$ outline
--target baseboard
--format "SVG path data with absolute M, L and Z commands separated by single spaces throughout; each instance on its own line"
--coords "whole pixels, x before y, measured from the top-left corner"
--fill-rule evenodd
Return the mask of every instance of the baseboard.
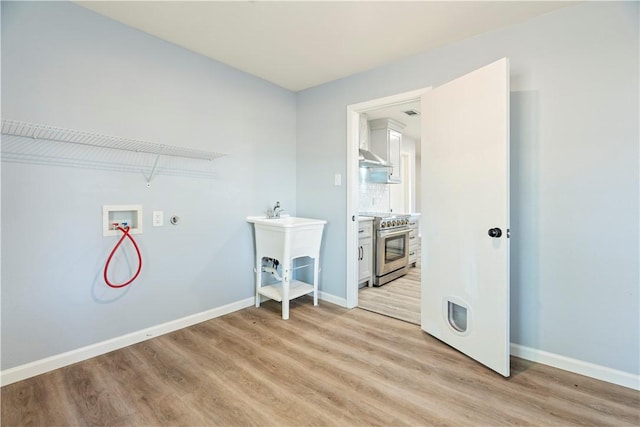
M 19 381 L 103 354 L 159 336 L 199 323 L 252 306 L 255 302 L 255 296 L 223 306 L 208 310 L 138 331 L 91 345 L 5 370 L 0 372 L 0 384 L 4 386 Z
M 319 291 L 318 294 L 318 298 L 325 301 L 347 308 L 347 304 L 345 298 L 338 297 L 332 294 L 327 293 L 325 292 Z
M 608 382 L 640 391 L 640 375 L 625 372 L 579 360 L 556 354 L 524 346 L 517 344 L 511 343 L 510 347 L 511 355 L 571 372 Z

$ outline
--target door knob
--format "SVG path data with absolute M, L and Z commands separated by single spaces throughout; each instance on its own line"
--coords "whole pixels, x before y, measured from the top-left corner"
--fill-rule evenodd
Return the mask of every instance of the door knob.
M 497 238 L 501 237 L 502 233 L 501 229 L 499 228 L 492 228 L 488 230 L 488 235 L 493 238 Z

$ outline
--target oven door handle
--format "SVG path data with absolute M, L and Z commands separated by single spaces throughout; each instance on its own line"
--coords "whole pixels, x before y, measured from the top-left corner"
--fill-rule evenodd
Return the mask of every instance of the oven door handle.
M 396 230 L 390 230 L 378 231 L 379 237 L 392 237 L 397 236 L 403 234 L 408 234 L 411 230 L 407 228 L 408 229 Z

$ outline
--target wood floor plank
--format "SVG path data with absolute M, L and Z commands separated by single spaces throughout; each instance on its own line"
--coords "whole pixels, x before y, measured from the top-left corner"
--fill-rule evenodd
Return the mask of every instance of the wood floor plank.
M 408 274 L 381 287 L 364 288 L 359 291 L 359 307 L 369 311 L 420 325 L 420 277 L 421 271 L 419 267 L 409 269 Z M 605 412 L 610 409 L 609 415 L 619 414 L 630 419 L 637 415 L 637 409 L 624 404 L 620 408 L 614 404 L 602 406 L 600 399 L 592 389 L 588 397 L 582 396 L 583 385 L 578 392 L 578 384 L 574 384 L 577 392 L 567 395 L 575 397 L 571 399 L 563 398 L 566 388 L 562 386 L 563 382 L 553 377 L 547 376 L 543 381 L 534 381 L 528 401 L 530 408 L 543 408 L 550 411 L 562 411 L 562 420 L 581 419 L 580 414 L 586 404 L 596 408 L 608 408 L 602 410 Z M 591 423 L 598 425 L 607 422 L 598 414 L 594 414 Z M 478 394 L 487 393 L 491 391 L 496 392 L 495 388 L 489 391 L 479 388 L 473 391 Z M 564 371 L 556 370 L 556 374 L 562 376 Z M 545 393 L 535 394 L 541 390 L 545 390 Z M 561 402 L 560 407 L 555 402 Z M 554 395 L 553 391 L 557 391 L 557 395 Z M 508 393 L 504 397 L 509 398 Z
M 404 400 L 417 396 L 420 402 L 428 402 L 435 405 L 435 408 L 445 408 L 458 413 L 473 413 L 474 406 L 480 406 L 486 402 L 486 398 L 484 394 L 473 396 L 465 395 L 464 384 L 460 384 L 457 367 L 447 372 L 425 363 L 419 352 L 416 353 L 416 358 L 410 363 L 404 363 L 400 366 L 397 361 L 402 355 L 393 350 L 397 347 L 388 343 L 387 337 L 384 332 L 378 336 L 384 342 L 378 343 L 369 335 L 367 342 L 357 342 L 357 348 L 369 347 L 366 357 L 361 366 L 368 366 L 362 375 L 376 375 L 385 380 L 393 380 L 405 385 L 403 390 L 394 390 L 392 385 L 384 384 L 385 390 L 392 390 L 392 396 L 385 399 L 392 399 L 398 397 Z M 439 381 L 431 383 L 428 390 L 412 381 L 415 375 L 441 376 Z M 513 414 L 501 414 L 499 421 L 503 423 L 508 422 L 512 424 L 524 425 L 528 423 L 524 417 L 519 419 Z M 475 419 L 485 424 L 495 424 L 498 420 L 494 419 L 489 415 L 476 415 Z M 465 357 L 445 346 L 444 350 L 456 356 L 460 362 L 465 361 Z M 410 325 L 414 332 L 419 331 L 416 326 Z M 428 409 L 424 404 L 421 412 L 425 413 Z M 396 336 L 395 331 L 389 331 L 391 337 Z M 355 337 L 349 337 L 348 341 L 354 342 Z M 345 330 L 353 330 L 353 328 L 345 328 Z M 407 390 L 412 393 L 407 395 Z M 435 415 L 430 415 L 430 419 Z M 438 413 L 437 409 L 434 413 Z
M 512 357 L 512 377 L 505 379 L 421 331 L 419 326 L 359 309 L 347 310 L 325 302 L 314 308 L 311 298 L 304 297 L 291 302 L 290 320 L 281 320 L 280 304 L 269 300 L 259 308 L 252 307 L 30 379 L 2 387 L 1 421 L 3 426 L 53 425 L 202 426 L 408 426 L 447 425 L 483 426 L 508 425 L 559 426 L 584 425 L 613 426 L 640 425 L 640 392 Z
M 55 371 L 48 373 L 16 383 L 11 393 L 2 393 L 2 414 L 1 425 L 10 426 L 16 426 L 20 425 L 29 426 L 60 425 L 80 425 L 82 419 L 74 405 L 70 403 L 66 393 L 52 393 L 51 389 L 63 389 L 63 376 L 60 369 Z
M 358 300 L 358 307 L 369 311 L 420 325 L 420 316 L 421 304 L 420 297 L 421 293 L 420 284 L 420 277 L 421 271 L 419 267 L 409 269 L 407 274 L 384 285 L 379 287 L 367 287 L 359 289 Z
M 332 407 L 326 412 L 331 413 L 333 419 L 339 419 L 350 424 L 360 421 L 365 421 L 371 416 L 385 417 L 394 412 L 387 410 L 393 408 L 397 411 L 405 402 L 398 403 L 383 398 L 387 390 L 382 387 L 370 387 L 357 376 L 353 375 L 355 369 L 362 369 L 358 366 L 362 361 L 355 360 L 355 365 L 349 365 L 351 369 L 345 370 L 342 366 L 349 362 L 354 363 L 346 355 L 339 352 L 327 351 L 326 347 L 340 348 L 339 342 L 333 341 L 317 345 L 310 339 L 302 340 L 287 340 L 285 333 L 285 338 L 274 340 L 271 344 L 278 352 L 286 355 L 285 361 L 288 367 L 298 372 L 297 381 L 297 387 L 308 389 L 311 394 L 319 396 L 322 400 L 327 399 L 332 402 Z M 403 411 L 402 419 L 398 415 L 394 418 L 385 419 L 385 423 L 389 423 L 409 425 L 414 424 L 417 420 L 409 415 L 409 411 Z M 317 337 L 319 341 L 327 341 L 318 334 L 305 333 L 305 337 Z M 360 391 L 354 401 L 352 392 L 353 388 Z M 277 325 L 269 325 L 264 328 L 277 329 Z M 372 394 L 377 396 L 373 402 L 370 398 Z
M 133 424 L 164 425 L 201 425 L 206 422 L 205 418 L 199 416 L 198 412 L 192 409 L 163 377 L 154 372 L 152 366 L 136 356 L 139 347 L 144 346 L 144 342 L 94 359 L 101 368 L 110 373 L 110 379 L 114 388 L 121 390 L 126 390 L 128 399 L 135 412 L 136 417 L 126 416 L 121 425 Z M 134 424 L 134 420 L 140 421 Z
M 121 390 L 109 387 L 105 384 L 103 373 L 95 365 L 95 360 L 90 360 L 89 363 L 78 363 L 64 368 L 64 388 L 70 398 L 71 403 L 80 416 L 84 425 L 95 426 L 107 424 L 114 419 L 131 415 L 133 410 L 122 397 Z
M 250 344 L 254 337 L 245 335 L 238 337 L 230 333 L 227 326 L 217 327 L 213 330 L 206 325 L 202 325 L 194 330 L 196 337 L 203 339 L 211 335 L 215 334 L 220 347 L 224 348 L 223 352 L 217 348 L 212 351 L 209 359 L 214 365 L 225 359 L 231 362 L 224 370 L 215 370 L 217 374 L 215 378 L 228 387 L 226 394 L 232 397 L 231 403 L 239 403 L 238 410 L 245 411 L 243 425 L 263 425 L 271 420 L 276 420 L 285 413 L 290 421 L 302 422 L 304 420 L 296 420 L 299 410 L 307 405 L 305 398 L 299 393 L 293 396 L 288 392 L 287 385 L 295 381 L 289 368 L 280 366 L 281 360 L 263 355 L 255 345 Z M 312 425 L 325 424 L 316 420 L 321 414 L 312 414 L 306 423 Z M 204 367 L 214 366 L 203 362 Z

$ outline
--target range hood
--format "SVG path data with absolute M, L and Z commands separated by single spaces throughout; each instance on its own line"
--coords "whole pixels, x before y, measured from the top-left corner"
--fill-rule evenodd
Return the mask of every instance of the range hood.
M 359 167 L 371 167 L 375 168 L 388 167 L 393 167 L 390 164 L 380 157 L 372 152 L 364 149 L 359 149 Z
M 374 153 L 360 148 L 359 153 L 359 166 L 366 171 L 365 180 L 369 182 L 387 184 L 396 184 L 401 182 L 394 177 L 392 177 L 393 165 L 392 165 Z

